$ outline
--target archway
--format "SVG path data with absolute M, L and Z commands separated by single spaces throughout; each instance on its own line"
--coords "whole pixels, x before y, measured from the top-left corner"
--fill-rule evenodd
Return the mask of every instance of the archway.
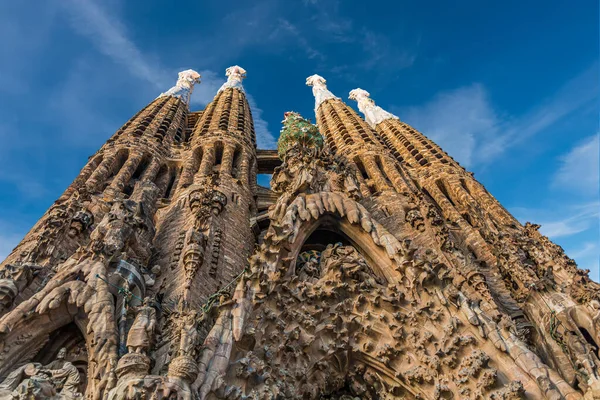
M 66 351 L 66 360 L 72 363 L 78 370 L 81 378 L 81 382 L 78 389 L 80 393 L 85 393 L 87 385 L 88 357 L 87 349 L 85 339 L 83 335 L 75 323 L 70 323 L 58 329 L 50 334 L 47 342 L 33 359 L 32 362 L 37 362 L 45 366 L 57 359 L 58 352 L 64 348 Z
M 299 255 L 305 250 L 314 249 L 324 250 L 328 244 L 333 244 L 340 242 L 344 245 L 349 245 L 355 248 L 365 259 L 368 265 L 377 276 L 389 282 L 397 276 L 393 262 L 383 248 L 375 243 L 372 237 L 358 226 L 352 224 L 345 218 L 335 213 L 326 213 L 316 220 L 310 220 L 301 225 L 290 252 L 289 256 L 292 260 L 288 274 L 294 274 Z

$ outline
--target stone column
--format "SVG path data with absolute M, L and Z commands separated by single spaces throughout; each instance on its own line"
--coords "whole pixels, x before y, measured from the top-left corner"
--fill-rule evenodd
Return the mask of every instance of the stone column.
M 366 155 L 360 158 L 369 176 L 373 181 L 378 191 L 382 191 L 391 189 L 387 182 L 385 177 L 381 171 L 380 171 L 379 167 L 375 161 L 374 156 L 370 155 Z
M 223 153 L 221 165 L 220 169 L 220 173 L 223 175 L 231 176 L 232 168 L 233 157 L 235 152 L 235 146 L 230 144 L 225 144 L 225 147 Z
M 198 171 L 200 163 L 202 156 L 202 149 L 197 147 L 190 155 L 186 160 L 179 182 L 177 190 L 180 190 L 192 184 L 193 182 L 194 176 Z
M 138 152 L 136 152 L 129 155 L 129 157 L 122 167 L 113 180 L 110 185 L 110 189 L 118 192 L 122 192 L 134 173 L 142 159 L 143 155 Z
M 158 191 L 159 197 L 160 198 L 164 197 L 171 177 L 171 171 L 168 167 L 166 171 L 166 172 L 160 176 L 158 180 L 156 182 L 156 186 L 158 187 Z
M 159 161 L 155 158 L 154 157 L 142 175 L 140 180 L 143 181 L 153 181 L 156 177 L 161 165 Z
M 464 240 L 471 248 L 477 258 L 487 263 L 487 265 L 492 266 L 497 262 L 495 257 L 488 248 L 487 245 L 479 233 L 469 225 L 435 184 L 430 185 L 426 185 L 425 187 L 434 200 L 442 210 L 444 217 L 455 223 L 459 226 L 460 231 L 464 233 Z
M 393 162 L 389 158 L 382 156 L 381 158 L 381 162 L 385 173 L 393 184 L 395 190 L 399 193 L 405 192 L 409 192 L 410 190 L 408 186 L 398 171 L 396 167 Z
M 86 182 L 86 186 L 90 192 L 95 191 L 100 184 L 106 180 L 112 169 L 116 156 L 114 155 L 107 156 L 100 164 L 92 174 Z
M 71 196 L 75 190 L 79 189 L 89 178 L 92 174 L 98 167 L 101 162 L 97 162 L 98 156 L 96 156 L 83 168 L 77 178 L 73 182 L 65 191 L 58 200 L 60 202 L 67 200 Z
M 200 165 L 199 174 L 203 176 L 205 175 L 209 175 L 212 171 L 215 161 L 215 149 L 214 144 L 210 144 L 206 149 L 205 147 L 204 156 Z
M 479 183 L 470 178 L 465 178 L 465 184 L 477 201 L 479 201 L 482 205 L 496 220 L 502 224 L 507 225 L 519 224 L 517 220 Z

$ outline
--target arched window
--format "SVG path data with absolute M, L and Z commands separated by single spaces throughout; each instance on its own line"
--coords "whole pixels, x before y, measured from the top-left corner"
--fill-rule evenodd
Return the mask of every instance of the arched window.
M 150 158 L 148 155 L 144 155 L 130 179 L 123 190 L 126 197 L 129 197 L 132 193 L 134 189 L 136 184 L 146 170 L 150 162 Z
M 105 181 L 102 185 L 101 190 L 102 191 L 109 185 L 112 180 L 119 172 L 127 160 L 129 156 L 129 149 L 123 149 L 118 151 L 114 160 L 111 167 L 110 172 L 107 177 Z
M 223 152 L 223 143 L 221 142 L 215 142 L 214 146 L 215 150 L 215 155 L 213 168 L 213 172 L 217 173 L 217 175 L 220 171 L 221 166 L 222 162 Z
M 236 146 L 236 148 L 234 152 L 232 163 L 232 167 L 231 176 L 234 178 L 239 178 L 240 170 L 241 159 L 242 149 L 238 146 Z

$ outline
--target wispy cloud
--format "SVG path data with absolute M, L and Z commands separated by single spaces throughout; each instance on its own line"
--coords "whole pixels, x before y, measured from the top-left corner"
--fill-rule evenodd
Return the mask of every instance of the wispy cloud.
M 27 92 L 34 86 L 35 78 L 39 72 L 37 68 L 42 60 L 42 56 L 51 39 L 50 33 L 56 21 L 56 8 L 44 2 L 35 4 L 36 9 L 33 13 L 30 6 L 19 7 L 20 2 L 0 2 L 0 57 L 3 61 L 0 65 L 0 93 L 7 95 L 21 95 Z M 23 24 L 19 21 L 28 21 Z
M 566 116 L 591 104 L 598 98 L 598 87 L 596 73 L 599 64 L 595 63 L 593 66 L 574 78 L 556 92 L 551 98 L 519 117 L 513 118 L 502 115 L 501 111 L 496 110 L 485 87 L 481 84 L 476 83 L 438 94 L 424 105 L 402 109 L 391 107 L 401 118 L 429 136 L 464 166 L 469 167 L 475 164 L 487 164 L 495 160 L 507 150 L 528 138 L 534 136 Z
M 350 18 L 342 16 L 340 12 L 340 0 L 320 0 L 318 1 L 312 1 L 304 2 L 305 6 L 311 6 L 312 16 L 310 20 L 311 22 L 310 26 L 325 35 L 324 39 L 340 43 L 351 42 L 355 40 L 352 30 L 356 27 L 354 21 Z
M 323 60 L 325 59 L 324 55 L 315 49 L 309 42 L 300 32 L 298 28 L 288 20 L 281 18 L 279 21 L 279 25 L 277 29 L 272 33 L 272 36 L 277 36 L 281 30 L 285 31 L 295 38 L 299 45 L 303 50 L 309 59 L 315 59 L 315 58 Z
M 599 177 L 600 163 L 600 146 L 599 139 L 600 135 L 596 134 L 584 140 L 565 155 L 560 158 L 560 166 L 553 179 L 552 185 L 554 188 L 571 189 L 584 194 L 588 194 L 597 196 L 600 191 Z
M 568 115 L 591 104 L 598 99 L 599 85 L 597 73 L 599 66 L 597 61 L 592 66 L 570 80 L 551 97 L 534 108 L 522 117 L 505 122 L 501 127 L 501 134 L 483 144 L 479 152 L 481 162 L 493 159 L 508 149 L 541 132 Z
M 107 10 L 91 0 L 69 0 L 62 3 L 75 30 L 90 39 L 101 53 L 111 58 L 117 63 L 126 67 L 133 76 L 151 83 L 158 89 L 162 89 L 172 81 L 171 75 L 159 66 L 156 57 L 150 57 L 142 52 L 129 38 L 125 27 L 116 15 L 111 15 Z
M 586 231 L 592 227 L 597 222 L 600 215 L 600 203 L 595 203 L 589 207 L 575 214 L 559 220 L 553 220 L 546 222 L 542 221 L 540 231 L 547 236 L 551 238 L 557 238 L 565 236 L 569 236 Z
M 365 28 L 361 29 L 361 37 L 360 42 L 366 57 L 364 62 L 361 63 L 360 67 L 369 70 L 376 68 L 392 69 L 396 70 L 406 68 L 412 66 L 416 59 L 416 53 L 400 46 L 391 40 L 388 36 L 374 32 Z
M 524 223 L 528 221 L 537 223 L 541 225 L 541 232 L 552 239 L 574 235 L 583 232 L 587 231 L 597 226 L 600 215 L 600 201 L 593 201 L 588 203 L 574 205 L 570 204 L 564 204 L 557 219 L 557 213 L 555 208 L 543 209 L 535 209 L 519 207 L 512 207 L 511 211 L 520 222 Z
M 596 242 L 584 242 L 580 248 L 569 253 L 570 257 L 575 258 L 586 258 L 592 256 L 598 256 L 600 253 L 599 244 Z
M 478 83 L 448 92 L 438 94 L 434 99 L 422 106 L 409 108 L 404 110 L 394 110 L 401 118 L 417 128 L 438 144 L 453 157 L 463 165 L 467 167 L 472 165 L 474 161 L 474 154 L 480 143 L 497 134 L 500 121 L 491 104 L 485 88 Z
M 212 101 L 217 92 L 220 87 L 226 80 L 223 73 L 221 76 L 214 71 L 208 70 L 201 70 L 199 72 L 201 76 L 201 84 L 195 86 L 195 87 L 190 100 L 191 105 L 196 105 L 205 106 Z
M 262 118 L 263 110 L 258 107 L 254 99 L 251 94 L 245 93 L 252 113 L 257 141 L 257 147 L 265 149 L 272 149 L 276 148 L 276 144 L 277 140 L 274 136 L 270 131 L 268 127 L 268 123 Z

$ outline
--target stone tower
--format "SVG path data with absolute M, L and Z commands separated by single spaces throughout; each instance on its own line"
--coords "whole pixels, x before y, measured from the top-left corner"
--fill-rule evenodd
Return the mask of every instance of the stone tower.
M 227 80 L 203 111 L 189 111 L 190 94 L 201 77 L 192 70 L 182 71 L 175 86 L 155 99 L 119 129 L 89 161 L 80 174 L 0 266 L 0 398 L 27 399 L 288 399 L 600 399 L 600 288 L 532 224 L 521 225 L 474 178 L 431 140 L 380 107 L 361 88 L 349 92 L 365 119 L 327 89 L 325 79 L 316 74 L 306 79 L 315 97 L 316 126 L 295 112 L 286 112 L 277 150 L 258 150 L 250 108 L 242 84 L 247 71 L 237 65 L 226 69 Z M 259 187 L 257 173 L 272 173 L 271 188 Z

